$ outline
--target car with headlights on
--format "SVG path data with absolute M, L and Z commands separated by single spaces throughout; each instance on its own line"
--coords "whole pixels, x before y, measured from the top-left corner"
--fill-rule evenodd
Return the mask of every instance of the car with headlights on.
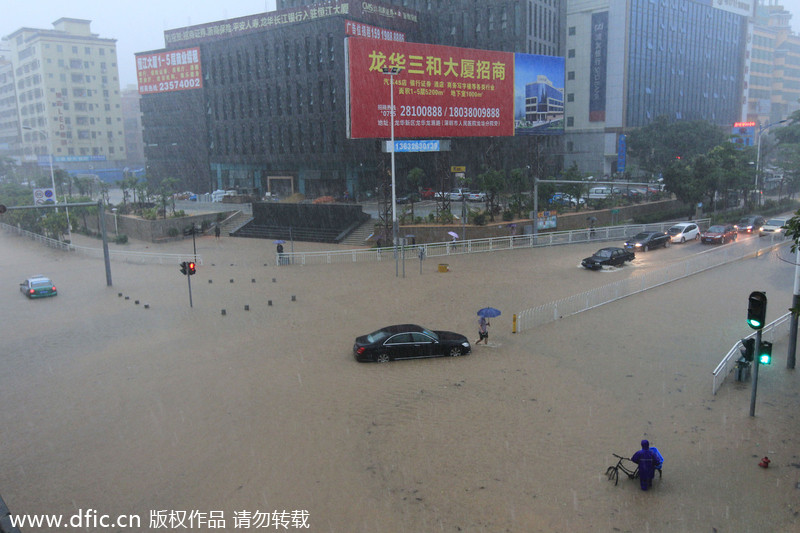
M 661 247 L 668 248 L 671 243 L 671 237 L 666 232 L 654 231 L 652 232 L 641 232 L 625 242 L 623 246 L 626 250 L 629 250 L 646 252 L 654 248 Z
M 759 233 L 759 230 L 766 222 L 763 216 L 757 215 L 750 215 L 742 218 L 737 224 L 738 232 L 743 233 Z
M 704 244 L 724 244 L 732 241 L 736 241 L 738 233 L 734 225 L 728 224 L 724 224 L 720 225 L 711 225 L 708 229 L 701 233 L 700 241 Z
M 667 232 L 670 236 L 673 243 L 684 243 L 689 240 L 695 240 L 699 239 L 700 229 L 696 223 L 688 222 L 681 222 L 674 225 L 667 230 Z
M 599 250 L 590 257 L 583 259 L 581 264 L 584 268 L 592 270 L 599 270 L 604 267 L 621 266 L 626 262 L 635 260 L 635 252 L 617 247 L 607 247 Z
M 759 230 L 759 236 L 780 236 L 785 237 L 785 226 L 789 218 L 782 217 L 774 218 L 768 219 L 765 223 Z
M 44 276 L 39 275 L 28 278 L 20 284 L 20 292 L 30 299 L 48 297 L 57 295 L 57 289 L 52 280 Z
M 367 335 L 360 336 L 355 339 L 353 350 L 355 359 L 360 362 L 385 362 L 400 359 L 426 358 L 448 356 L 454 357 L 468 354 L 471 350 L 470 342 L 464 335 L 447 331 L 433 330 L 413 324 L 402 324 L 383 327 Z

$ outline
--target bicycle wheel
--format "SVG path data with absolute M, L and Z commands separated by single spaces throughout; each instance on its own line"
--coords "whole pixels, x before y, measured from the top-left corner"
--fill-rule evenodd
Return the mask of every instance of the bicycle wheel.
M 619 474 L 618 469 L 616 466 L 611 466 L 607 468 L 606 474 L 609 480 L 614 480 L 616 486 L 618 483 Z

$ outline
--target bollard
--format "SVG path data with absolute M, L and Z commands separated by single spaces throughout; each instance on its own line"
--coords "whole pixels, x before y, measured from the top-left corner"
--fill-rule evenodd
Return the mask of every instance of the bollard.
M 224 309 L 221 310 L 221 315 L 225 316 L 226 314 L 226 310 Z
M 150 305 L 148 304 L 144 304 L 144 308 L 147 309 L 151 308 L 150 307 Z
M 230 283 L 234 283 L 234 279 L 232 277 L 229 281 Z
M 255 278 L 252 278 L 251 281 L 251 283 L 255 283 L 256 282 Z
M 122 293 L 118 293 L 118 297 L 122 297 L 124 295 Z
M 213 280 L 209 279 L 208 282 L 210 284 L 212 284 Z
M 139 305 L 140 301 L 139 300 L 135 300 L 135 305 Z
M 125 296 L 124 298 L 125 300 L 129 300 L 130 298 L 129 296 Z
M 249 305 L 244 305 L 244 309 L 245 311 L 249 311 L 250 310 Z
M 272 300 L 268 300 L 268 306 L 272 306 Z
M 296 301 L 296 296 L 294 295 L 291 296 L 291 301 L 294 301 L 292 302 Z
M 516 313 L 514 313 L 512 319 L 512 333 L 516 333 L 517 331 L 517 317 Z
M 276 282 L 276 278 L 272 278 L 272 282 L 275 283 Z

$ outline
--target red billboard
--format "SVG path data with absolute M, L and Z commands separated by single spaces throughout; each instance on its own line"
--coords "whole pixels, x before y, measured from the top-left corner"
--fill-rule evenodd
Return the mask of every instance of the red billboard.
M 161 52 L 136 54 L 137 79 L 140 94 L 150 94 L 202 88 L 202 78 L 199 47 L 186 49 Z
M 422 138 L 514 135 L 514 53 L 460 48 L 447 46 L 356 38 L 348 38 L 349 79 L 349 138 L 390 138 L 390 100 L 394 100 L 395 114 L 394 133 L 397 138 Z M 399 68 L 399 73 L 394 75 L 384 74 L 384 68 Z

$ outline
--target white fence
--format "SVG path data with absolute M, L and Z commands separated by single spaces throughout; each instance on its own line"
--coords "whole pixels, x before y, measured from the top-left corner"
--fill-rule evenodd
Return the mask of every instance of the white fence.
M 566 231 L 540 233 L 535 236 L 530 234 L 436 243 L 425 243 L 400 247 L 399 251 L 409 258 L 418 258 L 421 249 L 426 258 L 517 249 L 589 242 L 620 241 L 642 231 L 665 231 L 676 222 L 661 223 L 628 225 Z M 283 259 L 276 257 L 276 265 L 299 265 L 336 264 L 356 262 L 378 262 L 386 260 L 394 260 L 394 248 L 390 246 L 380 248 L 324 251 L 316 252 L 286 252 L 282 254 Z M 707 227 L 711 219 L 702 219 L 694 221 L 702 228 Z
M 764 251 L 788 242 L 781 237 L 777 244 L 772 244 L 772 238 L 767 239 L 768 245 L 762 248 L 764 239 L 753 239 L 748 243 L 743 243 L 732 246 L 725 246 L 707 251 L 684 261 L 622 280 L 553 302 L 526 309 L 516 314 L 516 332 L 522 332 L 620 299 L 718 266 L 751 256 L 758 256 Z
M 728 375 L 736 368 L 736 364 L 741 355 L 741 349 L 743 345 L 740 339 L 729 351 L 713 372 L 713 376 L 712 393 L 715 395 L 724 382 Z M 791 313 L 787 313 L 764 327 L 762 331 L 762 340 L 766 340 L 765 337 L 769 337 L 769 342 L 775 342 L 776 337 L 790 334 L 791 318 Z M 745 339 L 753 338 L 757 335 L 755 331 L 749 335 Z M 758 364 L 756 361 L 751 364 Z
M 192 260 L 201 266 L 203 263 L 201 255 L 189 254 L 177 254 L 127 251 L 109 249 L 109 256 L 111 260 L 121 260 L 129 263 L 144 264 L 173 264 L 177 265 L 182 261 Z M 101 245 L 98 248 L 79 246 L 53 239 L 0 222 L 0 226 L 5 232 L 25 237 L 49 247 L 65 251 L 73 252 L 84 256 L 103 259 L 105 255 Z

